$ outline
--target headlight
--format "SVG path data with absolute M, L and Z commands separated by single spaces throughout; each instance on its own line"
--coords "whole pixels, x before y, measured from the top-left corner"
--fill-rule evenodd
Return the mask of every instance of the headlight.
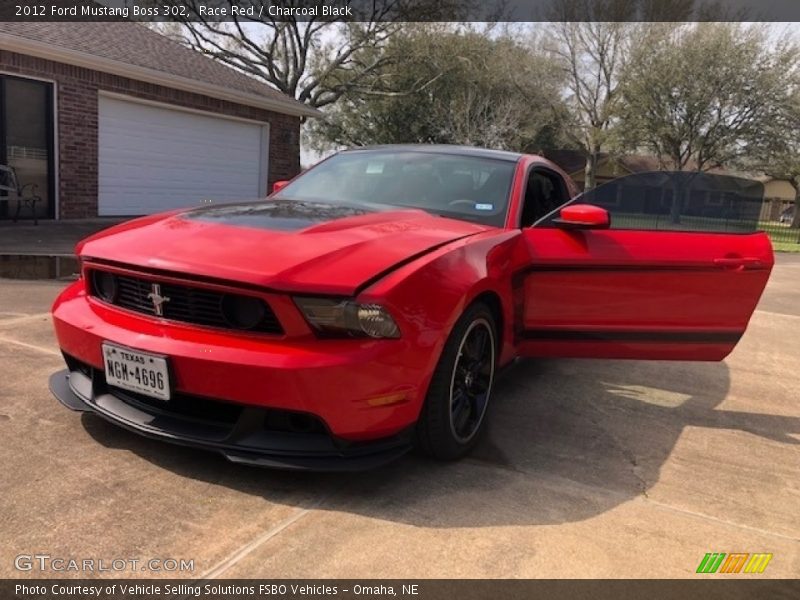
M 400 338 L 399 329 L 390 314 L 382 306 L 375 304 L 361 304 L 348 300 L 301 297 L 296 297 L 295 302 L 311 326 L 321 334 L 337 336 L 347 335 L 354 336 L 367 336 L 375 338 Z

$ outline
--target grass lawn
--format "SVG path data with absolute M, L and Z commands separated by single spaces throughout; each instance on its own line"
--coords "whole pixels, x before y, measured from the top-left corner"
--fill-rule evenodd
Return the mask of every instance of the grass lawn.
M 773 241 L 772 243 L 774 251 L 779 252 L 791 252 L 800 253 L 800 244 L 796 243 L 786 242 L 777 242 Z
M 759 228 L 765 231 L 770 237 L 775 251 L 782 252 L 796 252 L 800 253 L 800 231 L 789 228 L 788 224 L 781 224 L 773 221 L 763 222 L 759 222 Z

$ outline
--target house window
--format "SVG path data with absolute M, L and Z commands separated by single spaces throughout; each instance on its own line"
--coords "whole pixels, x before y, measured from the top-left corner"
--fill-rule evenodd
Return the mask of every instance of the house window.
M 52 84 L 10 76 L 0 76 L 0 178 L 0 219 L 14 218 L 18 211 L 18 205 L 22 203 L 19 218 L 30 218 L 32 208 L 39 218 L 53 218 L 55 213 L 54 199 L 53 104 Z

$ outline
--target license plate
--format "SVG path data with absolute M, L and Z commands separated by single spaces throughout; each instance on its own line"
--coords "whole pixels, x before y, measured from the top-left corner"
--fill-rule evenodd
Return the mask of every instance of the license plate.
M 110 385 L 115 386 L 165 401 L 170 399 L 170 390 L 167 360 L 162 356 L 118 346 L 104 342 L 102 346 L 104 360 L 106 381 Z

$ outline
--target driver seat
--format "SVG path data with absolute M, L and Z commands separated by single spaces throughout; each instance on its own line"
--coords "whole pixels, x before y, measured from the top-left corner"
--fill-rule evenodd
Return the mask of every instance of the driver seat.
M 542 214 L 538 207 L 545 205 L 545 192 L 542 179 L 535 173 L 529 178 L 524 201 L 522 213 L 520 220 L 520 228 L 526 228 L 531 226 Z

